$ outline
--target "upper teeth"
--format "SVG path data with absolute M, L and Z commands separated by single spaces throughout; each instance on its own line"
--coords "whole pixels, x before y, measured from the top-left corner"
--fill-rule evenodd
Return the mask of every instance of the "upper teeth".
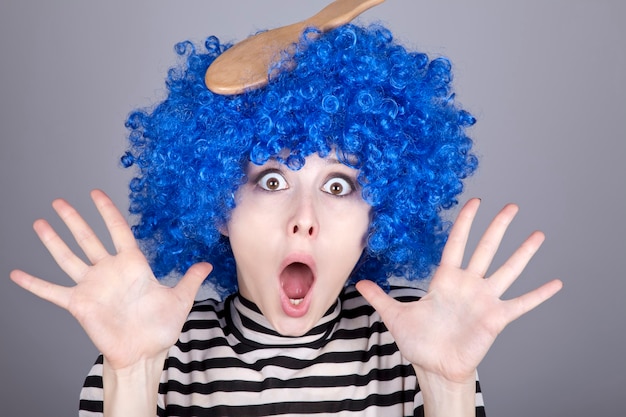
M 303 298 L 299 298 L 301 299 L 289 299 L 289 300 L 291 304 L 296 306 L 300 304 L 303 300 Z

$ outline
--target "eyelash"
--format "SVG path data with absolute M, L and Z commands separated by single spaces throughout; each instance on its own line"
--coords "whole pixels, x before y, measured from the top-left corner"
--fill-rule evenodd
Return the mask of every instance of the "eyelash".
M 353 193 L 355 189 L 354 181 L 350 178 L 343 175 L 333 175 L 324 183 L 322 187 L 322 191 L 337 197 L 345 197 Z M 338 184 L 342 187 L 339 194 L 333 193 L 329 188 L 334 185 Z M 348 188 L 346 189 L 344 193 L 344 188 Z
M 321 191 L 337 197 L 345 197 L 353 193 L 356 189 L 355 184 L 353 179 L 347 176 L 340 174 L 331 174 L 321 187 Z M 262 189 L 269 192 L 279 191 L 290 188 L 281 172 L 272 169 L 261 173 L 256 178 L 255 183 Z M 330 187 L 337 185 L 341 187 L 338 194 L 331 191 Z M 272 180 L 276 181 L 276 185 L 269 185 Z
M 273 170 L 268 170 L 270 171 L 265 171 L 259 174 L 256 180 L 256 184 L 264 190 L 270 192 L 283 190 L 288 188 L 287 182 L 283 175 L 279 171 Z M 278 183 L 277 188 L 271 188 L 268 184 L 272 179 L 277 180 Z

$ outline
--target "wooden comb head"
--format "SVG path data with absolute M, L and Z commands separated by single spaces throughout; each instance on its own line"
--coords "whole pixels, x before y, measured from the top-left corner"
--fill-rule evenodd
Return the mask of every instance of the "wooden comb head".
M 313 27 L 325 32 L 346 24 L 368 9 L 383 2 L 385 0 L 336 0 L 313 16 L 303 21 L 263 32 L 248 38 L 236 44 L 218 57 L 208 68 L 205 75 L 205 83 L 208 89 L 217 94 L 226 95 L 239 94 L 251 89 L 255 89 L 266 85 L 269 80 L 268 76 L 270 69 L 281 57 L 281 53 L 297 42 L 305 29 L 309 27 Z

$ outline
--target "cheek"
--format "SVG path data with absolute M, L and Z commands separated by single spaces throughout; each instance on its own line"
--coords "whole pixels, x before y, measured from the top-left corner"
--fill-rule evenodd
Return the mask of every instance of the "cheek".
M 260 222 L 250 218 L 248 215 L 238 215 L 235 212 L 227 224 L 227 234 L 232 248 L 234 252 L 241 252 L 249 249 L 265 232 L 263 226 L 267 224 L 267 222 Z
M 361 250 L 363 250 L 367 244 L 367 240 L 369 229 L 370 220 L 369 215 L 365 216 L 359 216 L 358 220 L 353 227 L 355 239 L 358 243 Z
M 263 223 L 260 218 L 260 213 L 264 212 L 259 208 L 259 204 L 255 201 L 254 197 L 248 187 L 244 185 L 238 192 L 236 199 L 236 206 L 231 212 L 227 223 L 225 227 L 227 236 L 231 237 L 238 236 L 247 231 L 250 232 L 263 225 Z
M 366 213 L 363 220 L 364 224 L 363 229 L 362 243 L 364 248 L 366 247 L 369 234 L 370 230 L 370 226 L 372 222 L 373 216 L 373 212 L 371 208 L 371 206 L 367 205 L 365 209 Z
M 277 215 L 278 211 L 275 205 L 268 208 L 265 204 L 259 203 L 258 199 L 247 198 L 246 200 L 241 200 L 232 212 L 229 220 L 225 228 L 236 260 L 238 263 L 249 259 L 262 253 L 266 254 L 267 250 L 276 245 L 276 241 L 279 237 L 277 231 L 280 230 L 280 220 Z
M 348 210 L 336 217 L 341 219 L 340 223 L 335 223 L 337 228 L 334 233 L 337 239 L 341 240 L 346 247 L 354 247 L 359 253 L 366 247 L 371 219 L 370 206 L 361 204 L 355 204 Z

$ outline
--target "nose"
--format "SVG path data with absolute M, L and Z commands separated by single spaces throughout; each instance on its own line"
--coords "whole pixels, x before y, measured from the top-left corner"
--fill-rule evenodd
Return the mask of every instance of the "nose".
M 319 232 L 319 223 L 317 215 L 317 211 L 313 199 L 309 197 L 300 196 L 296 203 L 294 213 L 290 220 L 288 227 L 288 232 L 294 236 L 299 236 L 307 238 L 316 238 Z

